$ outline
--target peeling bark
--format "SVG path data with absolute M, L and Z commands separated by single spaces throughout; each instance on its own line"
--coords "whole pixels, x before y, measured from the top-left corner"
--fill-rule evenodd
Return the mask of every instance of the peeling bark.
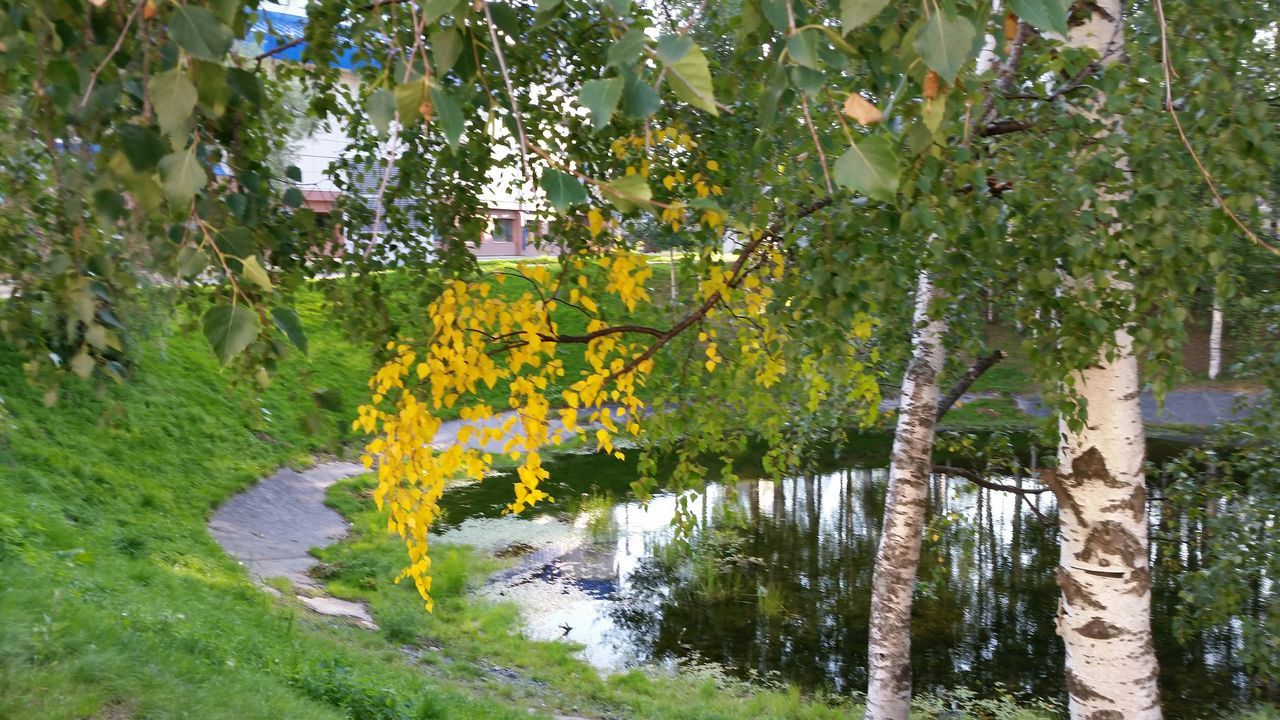
M 930 301 L 937 295 L 927 274 L 921 273 L 918 283 L 911 359 L 905 372 L 892 456 L 882 532 L 873 573 L 868 670 L 869 682 L 865 717 L 869 720 L 907 720 L 911 697 L 910 638 L 911 611 L 925 517 L 928 479 L 932 468 L 931 456 L 939 397 L 939 381 L 944 359 L 943 336 L 946 330 L 945 320 L 928 318 Z

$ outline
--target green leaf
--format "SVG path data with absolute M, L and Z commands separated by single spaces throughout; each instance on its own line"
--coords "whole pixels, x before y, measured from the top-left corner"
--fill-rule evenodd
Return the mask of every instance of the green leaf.
M 686 56 L 695 46 L 692 40 L 686 36 L 680 35 L 667 34 L 660 37 L 657 42 L 656 53 L 659 60 L 665 64 L 671 64 L 677 62 Z
M 761 9 L 763 15 L 775 29 L 784 32 L 790 27 L 790 20 L 788 10 L 788 6 L 792 0 L 762 0 Z
M 647 42 L 647 36 L 641 29 L 632 28 L 620 38 L 612 43 L 606 52 L 607 66 L 627 66 L 634 65 L 639 59 Z
M 1021 19 L 1042 32 L 1052 32 L 1064 37 L 1069 34 L 1068 17 L 1070 3 L 1062 0 L 1009 0 L 1008 8 Z
M 546 169 L 540 180 L 540 185 L 553 207 L 559 212 L 565 212 L 575 205 L 585 202 L 588 198 L 585 189 L 579 181 L 573 176 L 555 169 Z
M 652 196 L 652 191 L 644 177 L 637 173 L 618 178 L 605 186 L 605 197 L 621 212 L 626 213 L 640 206 L 646 206 L 650 203 Z
M 232 90 L 227 81 L 226 68 L 218 63 L 198 61 L 192 61 L 192 67 L 198 100 L 215 117 L 219 117 L 224 114 L 232 96 Z
M 240 305 L 220 305 L 208 309 L 203 318 L 203 333 L 222 365 L 226 366 L 233 359 L 247 348 L 257 337 L 261 329 L 258 314 L 251 309 Z
M 152 76 L 148 84 L 148 88 L 159 126 L 164 133 L 172 137 L 185 134 L 187 122 L 192 116 L 197 100 L 197 90 L 180 66 L 175 67 Z
M 394 92 L 399 121 L 403 127 L 410 127 L 422 119 L 421 109 L 427 90 L 426 79 L 418 78 L 396 86 Z
M 628 79 L 624 89 L 622 103 L 623 111 L 629 116 L 642 119 L 654 114 L 661 106 L 661 100 L 653 88 L 637 76 Z
M 276 307 L 271 310 L 272 322 L 278 330 L 285 334 L 293 345 L 304 353 L 308 353 L 308 340 L 298 315 L 294 309 L 285 307 Z
M 234 36 L 230 29 L 206 8 L 190 5 L 177 5 L 169 23 L 169 36 L 176 44 L 193 57 L 211 61 L 220 61 L 231 47 Z
M 133 169 L 139 171 L 146 171 L 154 169 L 161 157 L 165 154 L 166 146 L 159 136 L 150 128 L 132 124 L 118 125 L 123 151 Z
M 677 62 L 667 65 L 669 83 L 676 95 L 693 105 L 702 109 L 714 116 L 719 114 L 715 102 L 712 81 L 707 60 L 701 49 L 695 46 Z
M 209 257 L 203 249 L 185 246 L 180 249 L 177 259 L 178 271 L 181 277 L 192 277 L 203 271 L 209 265 Z
M 836 183 L 873 199 L 891 202 L 895 199 L 899 181 L 899 171 L 898 162 L 891 139 L 885 135 L 876 135 L 856 143 L 835 163 L 834 176 Z
M 304 197 L 299 189 L 295 187 L 289 187 L 283 192 L 282 200 L 285 205 L 291 208 L 298 208 L 302 206 L 304 202 Z
M 425 23 L 429 25 L 433 23 L 445 14 L 451 12 L 455 7 L 459 5 L 459 0 L 427 0 L 424 11 Z
M 787 50 L 792 59 L 800 65 L 814 69 L 818 69 L 820 65 L 818 60 L 817 39 L 817 30 L 806 30 L 796 33 L 787 39 Z
M 864 24 L 876 16 L 889 4 L 889 0 L 841 0 L 841 19 L 843 32 L 848 33 Z
M 170 153 L 159 161 L 159 167 L 163 181 L 163 188 L 166 197 L 173 205 L 186 205 L 207 183 L 207 175 L 196 157 L 194 144 L 186 150 Z
M 613 13 L 618 16 L 625 16 L 629 11 L 631 7 L 631 0 L 606 0 L 606 4 Z
M 269 291 L 273 289 L 269 274 L 262 266 L 255 255 L 249 255 L 240 259 L 242 266 L 241 272 L 246 279 L 265 290 Z
M 295 165 L 290 165 L 286 167 L 285 174 L 287 179 L 296 182 L 302 182 L 302 176 L 301 169 Z
M 226 71 L 226 79 L 236 97 L 253 106 L 261 106 L 265 100 L 265 95 L 259 76 L 244 69 L 228 67 Z
M 593 130 L 598 131 L 608 124 L 620 100 L 624 86 L 624 80 L 620 76 L 611 78 L 591 80 L 584 83 L 579 94 L 579 100 L 591 113 Z
M 945 12 L 935 11 L 917 35 L 914 46 L 929 67 L 948 83 L 952 83 L 959 71 L 968 60 L 974 46 L 975 31 L 971 22 L 963 17 L 948 17 Z
M 434 106 L 436 119 L 439 123 L 449 145 L 454 148 L 458 147 L 464 127 L 464 118 L 460 108 L 453 96 L 442 89 L 433 87 L 429 92 Z
M 430 35 L 430 42 L 435 64 L 435 70 L 437 77 L 443 77 L 453 67 L 462 51 L 463 41 L 461 33 L 455 28 L 434 30 Z
M 496 2 L 489 0 L 487 5 L 495 26 L 509 36 L 514 38 L 518 36 L 520 29 L 520 23 L 519 18 L 514 9 L 508 4 L 504 2 Z
M 368 114 L 371 122 L 381 136 L 387 133 L 391 122 L 396 112 L 396 97 L 394 93 L 386 89 L 378 89 L 370 95 L 367 105 Z

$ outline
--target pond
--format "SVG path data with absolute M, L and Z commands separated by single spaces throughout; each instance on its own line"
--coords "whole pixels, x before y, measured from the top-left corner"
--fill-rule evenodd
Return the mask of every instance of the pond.
M 500 517 L 512 485 L 501 477 L 452 489 L 444 496 L 444 541 L 468 543 L 521 558 L 516 568 L 493 579 L 485 592 L 522 605 L 531 637 L 579 642 L 585 658 L 606 671 L 640 664 L 711 663 L 743 678 L 790 683 L 809 690 L 841 693 L 864 690 L 872 565 L 880 531 L 887 474 L 888 438 L 872 438 L 815 473 L 779 481 L 744 479 L 731 485 L 712 481 L 700 495 L 658 495 L 645 506 L 628 499 L 635 465 L 592 453 L 559 456 L 544 487 L 558 500 L 520 518 Z M 1025 496 L 979 489 L 963 480 L 935 475 L 914 610 L 912 660 L 917 693 L 965 687 L 986 694 L 1003 689 L 1020 698 L 1063 698 L 1062 649 L 1053 625 L 1059 594 L 1053 577 L 1057 560 L 1056 511 L 1051 494 Z M 1177 567 L 1195 566 L 1196 544 L 1173 539 L 1155 549 L 1154 624 L 1167 715 L 1173 718 L 1211 717 L 1247 695 L 1249 683 L 1236 658 L 1237 639 L 1230 630 L 1202 634 L 1181 645 L 1172 638 L 1172 616 L 1178 602 Z M 688 550 L 673 542 L 672 516 L 684 505 L 696 520 Z M 1151 505 L 1153 527 L 1159 520 L 1159 499 Z

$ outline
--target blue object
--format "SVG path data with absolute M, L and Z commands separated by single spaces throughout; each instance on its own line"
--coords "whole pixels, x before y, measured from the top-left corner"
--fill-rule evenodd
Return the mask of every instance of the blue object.
M 293 42 L 299 41 L 305 36 L 306 17 L 285 13 L 264 10 L 260 9 L 245 41 L 256 45 L 256 39 L 260 32 L 262 37 L 262 51 L 268 52 Z M 334 64 L 340 69 L 351 70 L 366 63 L 362 61 L 358 63 L 354 58 L 355 50 L 346 38 L 338 37 L 338 45 L 341 49 Z M 271 56 L 275 59 L 300 62 L 307 43 L 299 42 Z

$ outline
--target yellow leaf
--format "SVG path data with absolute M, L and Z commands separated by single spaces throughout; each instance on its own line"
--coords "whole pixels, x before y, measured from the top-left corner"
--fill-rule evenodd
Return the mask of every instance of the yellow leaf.
M 604 226 L 604 220 L 603 216 L 598 209 L 592 208 L 588 213 L 588 225 L 591 235 L 594 237 L 598 236 L 603 230 Z

